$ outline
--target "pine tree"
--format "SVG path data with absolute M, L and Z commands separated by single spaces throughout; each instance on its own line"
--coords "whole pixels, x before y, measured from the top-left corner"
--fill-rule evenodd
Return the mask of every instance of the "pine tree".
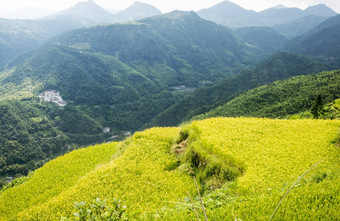
M 311 112 L 313 116 L 314 119 L 318 119 L 322 112 L 323 108 L 322 99 L 321 95 L 318 95 L 315 100 L 311 108 Z

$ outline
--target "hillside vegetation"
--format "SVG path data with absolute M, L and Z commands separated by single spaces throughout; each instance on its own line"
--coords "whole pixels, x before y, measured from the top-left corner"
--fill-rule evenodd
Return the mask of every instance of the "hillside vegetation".
M 340 31 L 340 15 L 337 15 L 323 22 L 317 26 L 313 29 L 294 39 L 286 45 L 285 49 L 291 52 L 311 56 L 317 58 L 326 64 L 332 69 L 339 69 L 340 59 L 340 38 L 338 34 Z
M 340 71 L 332 71 L 330 72 L 324 72 L 317 74 L 305 76 L 299 76 L 284 80 L 275 82 L 271 84 L 254 89 L 249 91 L 205 114 L 196 117 L 196 119 L 220 116 L 241 116 L 266 117 L 275 118 L 280 117 L 282 118 L 290 115 L 309 110 L 318 95 L 321 95 L 324 104 L 329 103 L 340 97 Z
M 210 87 L 198 89 L 177 102 L 152 119 L 151 123 L 148 123 L 147 126 L 174 126 L 192 118 L 193 116 L 202 114 L 228 102 L 248 90 L 280 80 L 299 75 L 306 75 L 322 71 L 324 68 L 322 64 L 312 59 L 302 56 L 284 52 L 280 52 L 271 56 L 252 68 L 241 72 L 222 81 Z
M 0 220 L 13 219 L 46 219 L 57 220 L 63 217 L 72 217 L 76 209 L 72 206 L 75 201 L 93 202 L 96 198 L 107 199 L 108 205 L 113 205 L 114 198 L 121 199 L 127 207 L 127 217 L 142 219 L 195 219 L 195 215 L 188 200 L 188 191 L 197 204 L 193 174 L 197 178 L 209 219 L 214 220 L 248 219 L 267 220 L 284 193 L 298 177 L 315 163 L 319 162 L 318 166 L 311 171 L 288 196 L 276 215 L 276 219 L 291 220 L 315 220 L 327 217 L 328 220 L 336 220 L 339 216 L 338 206 L 340 205 L 339 193 L 340 170 L 338 145 L 340 120 L 278 120 L 247 118 L 217 118 L 200 121 L 196 121 L 181 128 L 155 128 L 140 132 L 124 142 L 105 144 L 75 151 L 48 163 L 43 167 L 34 172 L 31 178 L 22 184 L 7 189 L 0 194 Z
M 32 160 L 32 165 L 41 160 L 66 152 L 69 146 L 89 145 L 105 141 L 110 137 L 122 139 L 124 131 L 137 131 L 146 123 L 197 87 L 209 85 L 255 63 L 260 57 L 255 54 L 260 48 L 249 47 L 230 30 L 200 18 L 193 12 L 175 12 L 122 24 L 92 26 L 67 32 L 52 39 L 35 51 L 28 52 L 11 61 L 0 74 L 0 101 L 20 100 L 35 111 L 54 130 L 58 131 L 55 136 L 44 135 L 43 138 L 48 138 L 50 143 L 39 142 L 39 137 L 31 135 L 30 140 L 34 145 L 29 144 L 7 135 L 23 130 L 7 125 L 2 126 L 4 136 L 2 141 L 6 149 L 9 141 L 16 141 L 15 149 L 24 149 L 28 152 L 40 152 L 39 156 L 28 155 L 22 160 L 11 160 L 7 150 L 0 156 L 5 167 L 0 167 L 1 171 L 8 171 L 0 176 L 15 176 L 20 174 L 4 168 L 16 164 L 25 167 L 25 171 L 33 167 L 26 165 Z M 37 95 L 47 90 L 57 90 L 67 103 L 66 107 L 51 106 L 45 107 L 43 102 L 38 104 Z M 26 24 L 28 28 L 40 33 L 48 32 L 40 24 L 49 24 L 46 20 L 36 23 L 10 21 L 4 30 L 19 29 Z M 56 23 L 55 32 L 45 36 L 51 38 L 59 29 Z M 28 108 L 21 108 L 20 115 L 25 115 Z M 107 127 L 111 132 L 104 135 L 102 130 Z M 28 117 L 24 124 L 31 128 Z M 51 142 L 52 137 L 58 137 L 55 143 Z M 48 154 L 41 153 L 42 146 Z M 58 142 L 58 138 L 64 138 L 64 142 Z M 43 124 L 33 124 L 38 128 Z M 15 152 L 11 155 L 21 155 Z

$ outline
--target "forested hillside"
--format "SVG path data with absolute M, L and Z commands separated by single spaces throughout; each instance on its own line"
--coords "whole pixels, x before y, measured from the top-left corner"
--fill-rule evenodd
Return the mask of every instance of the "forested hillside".
M 323 65 L 321 63 L 303 56 L 282 52 L 274 55 L 265 60 L 251 69 L 242 71 L 240 73 L 220 82 L 213 86 L 196 90 L 192 93 L 182 99 L 154 118 L 148 126 L 152 125 L 165 126 L 172 126 L 177 125 L 184 121 L 188 120 L 194 116 L 200 114 L 207 112 L 217 106 L 227 102 L 248 90 L 264 85 L 268 84 L 277 80 L 288 78 L 292 76 L 316 73 L 324 69 Z
M 278 32 L 269 27 L 245 27 L 243 28 L 239 28 L 233 31 L 237 34 L 237 35 L 241 37 L 245 42 L 251 45 L 262 49 L 266 54 L 270 54 L 278 51 L 282 49 L 284 45 L 288 42 L 288 39 L 282 35 Z
M 0 151 L 0 177 L 6 176 L 13 176 L 17 174 L 26 175 L 30 171 L 34 170 L 39 167 L 50 158 L 64 153 L 67 148 L 66 143 L 67 145 L 68 140 L 66 136 L 54 126 L 53 122 L 45 116 L 44 112 L 32 106 L 22 102 L 16 101 L 2 101 L 0 104 L 0 142 L 1 146 Z
M 337 15 L 323 22 L 313 29 L 306 33 L 301 36 L 294 39 L 286 45 L 286 50 L 296 53 L 311 56 L 320 60 L 328 65 L 330 69 L 338 69 L 340 66 L 340 37 L 338 33 L 340 32 L 340 15 Z
M 238 116 L 278 118 L 283 118 L 287 116 L 306 111 L 310 109 L 315 101 L 318 95 L 321 96 L 323 105 L 329 103 L 340 97 L 340 71 L 332 71 L 306 76 L 300 76 L 281 81 L 274 82 L 274 83 L 251 90 L 243 94 L 221 106 L 203 115 L 198 116 L 197 118 L 206 118 L 220 116 L 230 116 L 234 117 Z
M 70 20 L 66 21 L 58 20 L 20 20 L 0 19 L 0 71 L 2 70 L 4 65 L 17 56 L 27 51 L 38 48 L 40 46 L 45 42 L 52 37 L 62 33 L 67 30 L 71 30 L 83 26 L 80 22 Z

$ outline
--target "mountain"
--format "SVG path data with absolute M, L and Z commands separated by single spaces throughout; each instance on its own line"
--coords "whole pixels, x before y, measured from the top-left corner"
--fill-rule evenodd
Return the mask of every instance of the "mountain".
M 273 29 L 278 32 L 285 36 L 286 38 L 291 39 L 292 39 L 301 35 L 311 30 L 324 21 L 328 19 L 328 17 L 324 17 L 312 15 L 308 15 L 306 16 L 298 19 L 294 21 L 289 23 L 272 26 Z
M 261 49 L 267 54 L 269 54 L 277 51 L 282 49 L 284 45 L 288 42 L 288 39 L 282 35 L 278 32 L 269 27 L 245 27 L 243 28 L 235 29 L 234 32 L 235 33 L 239 36 L 247 43 L 250 45 L 254 46 Z
M 261 18 L 269 22 L 270 26 L 276 25 L 289 23 L 293 22 L 298 19 L 304 16 L 305 15 L 304 11 L 298 8 L 269 8 L 258 13 Z
M 291 23 L 295 23 L 293 22 L 298 21 L 303 18 L 306 20 L 313 17 L 309 17 L 311 16 L 326 17 L 331 17 L 337 15 L 335 11 L 323 4 L 319 4 L 319 5 L 310 6 L 304 10 L 298 9 L 300 8 L 275 7 L 259 12 L 260 16 L 271 24 L 271 26 L 276 25 L 281 25 Z
M 153 16 L 160 15 L 163 13 L 153 6 L 149 4 L 144 3 L 137 1 L 130 6 L 126 9 L 119 12 L 115 14 L 114 21 L 117 22 L 122 22 L 138 20 L 144 18 Z
M 185 97 L 152 119 L 151 123 L 146 124 L 145 127 L 156 126 L 172 126 L 177 125 L 185 121 L 189 120 L 194 116 L 207 112 L 216 107 L 229 101 L 248 90 L 271 83 L 277 80 L 286 79 L 292 76 L 301 75 L 305 75 L 315 73 L 325 69 L 321 63 L 303 56 L 282 52 L 274 55 L 268 58 L 249 70 L 245 70 L 210 87 L 198 89 Z
M 204 217 L 202 210 L 192 211 L 190 199 L 195 206 L 204 201 L 207 219 L 212 220 L 256 220 L 269 219 L 283 193 L 293 185 L 298 184 L 290 193 L 274 217 L 279 220 L 321 220 L 327 216 L 331 220 L 338 220 L 338 195 L 340 181 L 338 152 L 340 122 L 336 120 L 288 120 L 249 118 L 214 118 L 205 120 L 193 122 L 181 127 L 161 128 L 154 128 L 137 133 L 124 141 L 107 143 L 77 150 L 49 162 L 28 176 L 14 181 L 3 189 L 0 194 L 0 219 L 5 220 L 47 220 L 75 220 L 80 216 L 83 220 L 98 219 L 152 220 L 156 219 L 169 220 L 194 220 L 198 216 Z M 301 181 L 303 173 L 308 173 Z M 303 210 L 307 212 L 295 213 Z
M 65 15 L 78 17 L 80 18 L 87 19 L 91 21 L 102 23 L 111 23 L 113 20 L 113 14 L 112 14 L 103 8 L 98 5 L 92 0 L 86 0 L 88 1 L 78 3 L 74 6 L 72 7 L 55 14 L 55 16 L 65 16 Z
M 338 13 L 335 12 L 335 11 L 323 4 L 319 4 L 317 5 L 311 6 L 305 9 L 304 12 L 309 15 L 313 15 L 317 16 L 328 17 L 336 16 Z
M 75 21 L 69 20 L 65 21 L 61 20 L 22 20 L 18 19 L 14 20 L 8 19 L 0 19 L 0 70 L 11 60 L 20 54 L 39 47 L 45 42 L 52 37 L 62 33 L 65 31 L 77 28 L 82 26 L 82 23 Z
M 171 13 L 140 20 L 138 22 L 105 26 L 101 26 L 73 31 L 59 37 L 52 43 L 58 45 L 63 45 L 77 49 L 83 52 L 94 53 L 100 53 L 118 58 L 120 62 L 127 64 L 151 79 L 156 80 L 158 85 L 169 87 L 181 85 L 188 87 L 197 87 L 204 81 L 215 81 L 219 78 L 225 77 L 232 73 L 232 70 L 238 70 L 245 65 L 251 65 L 254 61 L 255 54 L 252 54 L 254 49 L 246 46 L 243 42 L 236 38 L 230 30 L 199 18 L 194 12 L 182 12 L 176 11 Z M 160 70 L 168 75 L 159 75 Z
M 328 64 L 331 69 L 335 69 L 340 68 L 340 38 L 338 34 L 340 31 L 340 15 L 337 15 L 323 22 L 313 29 L 299 37 L 296 38 L 290 41 L 286 47 L 286 50 L 296 53 L 312 56 L 319 59 Z
M 263 26 L 267 25 L 267 22 L 261 18 L 255 11 L 251 10 L 247 10 L 241 7 L 236 4 L 229 1 L 224 1 L 210 8 L 204 9 L 197 12 L 198 15 L 203 18 L 214 22 L 231 28 L 249 26 Z
M 278 81 L 268 85 L 251 90 L 205 114 L 197 117 L 198 118 L 207 118 L 221 116 L 230 116 L 234 117 L 239 116 L 253 117 L 282 118 L 286 117 L 286 116 L 306 111 L 310 109 L 317 96 L 320 94 L 326 104 L 340 97 L 340 86 L 338 82 L 340 82 L 340 71 L 332 71 L 330 72 L 324 72 L 313 75 L 294 77 L 286 80 Z
M 224 1 L 210 8 L 204 9 L 197 12 L 199 16 L 203 18 L 228 27 L 235 28 L 255 26 L 269 26 L 282 25 L 294 22 L 304 17 L 305 17 L 305 20 L 312 17 L 307 17 L 311 15 L 321 17 L 332 17 L 338 14 L 325 5 L 318 5 L 312 6 L 304 10 L 297 8 L 289 8 L 285 6 L 281 5 L 275 6 L 260 12 L 256 12 L 251 10 L 247 10 L 241 7 L 234 3 L 228 1 Z

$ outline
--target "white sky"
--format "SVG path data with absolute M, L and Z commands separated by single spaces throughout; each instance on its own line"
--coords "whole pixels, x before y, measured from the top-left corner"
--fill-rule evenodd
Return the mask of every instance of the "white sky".
M 229 0 L 247 9 L 258 11 L 280 4 L 283 4 L 290 7 L 298 7 L 303 9 L 309 6 L 318 4 L 322 3 L 326 5 L 339 13 L 340 13 L 340 0 Z M 62 9 L 68 8 L 83 0 L 0 0 L 0 13 L 7 13 L 21 8 L 30 7 L 36 7 L 50 9 L 54 11 L 64 10 Z M 222 1 L 223 0 L 139 0 L 142 2 L 148 3 L 153 5 L 163 12 L 167 12 L 178 9 L 179 10 L 192 10 L 196 11 L 200 9 L 210 7 Z M 136 0 L 94 0 L 97 4 L 105 8 L 118 9 L 122 9 L 126 8 Z

